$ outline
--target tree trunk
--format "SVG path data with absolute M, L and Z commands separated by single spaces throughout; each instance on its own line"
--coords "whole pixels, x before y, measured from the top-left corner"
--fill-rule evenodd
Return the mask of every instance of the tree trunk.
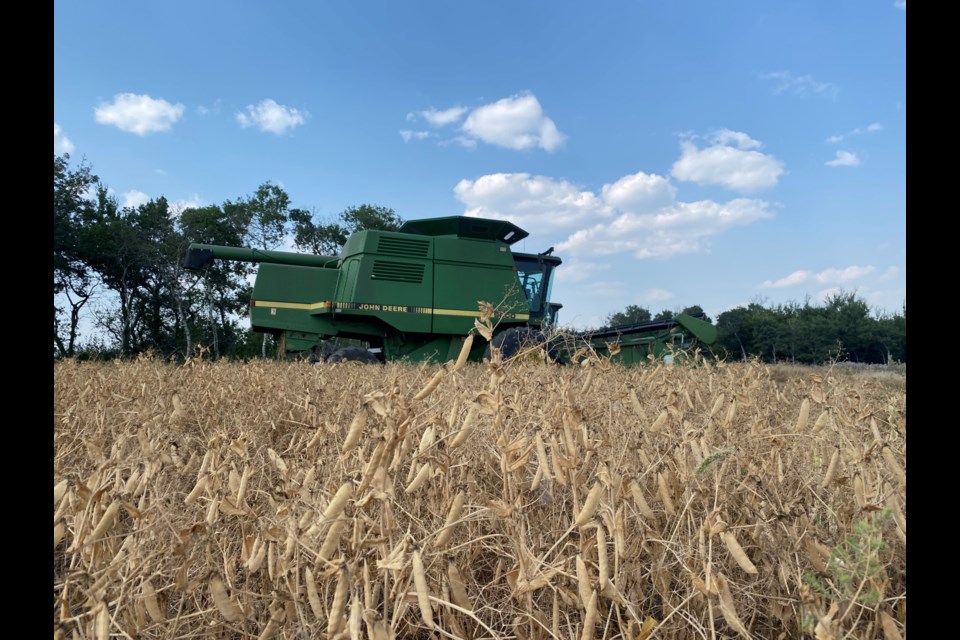
M 183 302 L 181 297 L 177 294 L 176 299 L 178 316 L 183 327 L 185 339 L 185 357 L 190 357 L 192 350 L 192 337 L 189 325 L 183 306 Z

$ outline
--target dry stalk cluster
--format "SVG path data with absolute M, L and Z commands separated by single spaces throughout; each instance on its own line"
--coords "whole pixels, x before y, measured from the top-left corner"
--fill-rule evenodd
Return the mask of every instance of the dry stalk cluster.
M 168 364 L 157 361 L 94 363 L 61 362 L 55 365 L 54 564 L 54 631 L 60 638 L 556 638 L 900 638 L 906 633 L 905 391 L 887 385 L 808 373 L 784 382 L 757 363 L 622 368 L 594 358 L 568 368 L 527 363 L 365 366 L 348 363 L 316 367 L 281 362 Z

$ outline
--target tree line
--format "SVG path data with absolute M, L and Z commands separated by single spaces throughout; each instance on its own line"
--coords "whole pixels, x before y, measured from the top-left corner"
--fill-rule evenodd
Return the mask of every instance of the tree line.
M 794 302 L 768 306 L 755 302 L 722 312 L 717 319 L 718 340 L 710 349 L 717 355 L 729 360 L 757 358 L 765 362 L 790 362 L 802 364 L 821 364 L 829 362 L 844 361 L 873 364 L 905 363 L 907 354 L 906 341 L 906 305 L 897 313 L 872 312 L 868 304 L 854 292 L 839 292 L 831 295 L 821 304 L 811 304 L 809 299 L 802 304 Z M 631 304 L 622 311 L 608 315 L 605 320 L 609 326 L 620 326 L 655 320 L 668 320 L 675 314 L 666 309 L 653 316 L 647 308 Z M 696 316 L 704 312 L 698 304 L 684 309 L 679 313 Z
M 54 155 L 53 268 L 53 357 L 130 357 L 149 352 L 169 357 L 193 356 L 198 348 L 209 350 L 212 357 L 265 357 L 273 347 L 270 336 L 252 333 L 244 324 L 255 264 L 219 260 L 201 274 L 185 270 L 181 264 L 191 242 L 276 250 L 287 240 L 299 251 L 335 256 L 352 232 L 359 229 L 397 230 L 405 221 L 390 208 L 368 204 L 352 206 L 333 217 L 323 218 L 308 210 L 292 207 L 289 195 L 277 185 L 265 181 L 251 194 L 218 204 L 176 210 L 163 196 L 135 206 L 123 206 L 85 161 L 72 167 L 69 154 Z

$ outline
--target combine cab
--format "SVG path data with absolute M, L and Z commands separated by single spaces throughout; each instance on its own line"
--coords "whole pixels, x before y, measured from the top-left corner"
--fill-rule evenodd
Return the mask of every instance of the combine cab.
M 212 245 L 192 244 L 183 265 L 191 269 L 204 269 L 217 259 L 260 263 L 249 308 L 253 330 L 277 335 L 285 352 L 319 352 L 330 338 L 346 338 L 367 344 L 367 350 L 348 348 L 333 354 L 332 360 L 407 360 L 441 362 L 456 358 L 479 313 L 478 300 L 494 304 L 497 332 L 492 343 L 506 352 L 530 339 L 543 344 L 552 344 L 543 337 L 555 323 L 561 305 L 550 300 L 553 270 L 563 262 L 550 251 L 539 254 L 513 252 L 511 247 L 529 234 L 510 222 L 464 217 L 445 217 L 406 222 L 397 232 L 359 231 L 350 236 L 339 256 L 323 256 Z M 679 319 L 672 325 L 636 326 L 620 330 L 621 354 L 636 350 L 636 357 L 619 356 L 626 362 L 641 361 L 650 353 L 659 354 L 667 338 L 675 339 L 674 325 L 687 327 Z M 615 335 L 601 332 L 583 338 L 600 351 Z M 714 327 L 702 322 L 690 330 L 690 338 L 703 340 Z M 480 360 L 490 347 L 477 340 L 470 353 L 470 360 Z M 553 358 L 566 359 L 560 352 Z

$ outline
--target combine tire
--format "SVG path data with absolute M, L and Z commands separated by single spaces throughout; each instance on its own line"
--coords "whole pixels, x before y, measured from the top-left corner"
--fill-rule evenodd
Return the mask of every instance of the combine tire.
M 380 362 L 376 355 L 365 349 L 358 347 L 345 347 L 336 351 L 325 359 L 327 363 L 348 362 L 358 362 L 366 364 L 379 364 Z
M 533 352 L 532 347 L 538 347 L 542 351 L 544 359 L 549 362 L 558 362 L 559 354 L 556 348 L 552 343 L 548 343 L 547 339 L 541 331 L 528 327 L 512 327 L 495 335 L 484 351 L 483 360 L 491 360 L 491 346 L 499 349 L 504 360 L 512 358 L 525 351 Z

